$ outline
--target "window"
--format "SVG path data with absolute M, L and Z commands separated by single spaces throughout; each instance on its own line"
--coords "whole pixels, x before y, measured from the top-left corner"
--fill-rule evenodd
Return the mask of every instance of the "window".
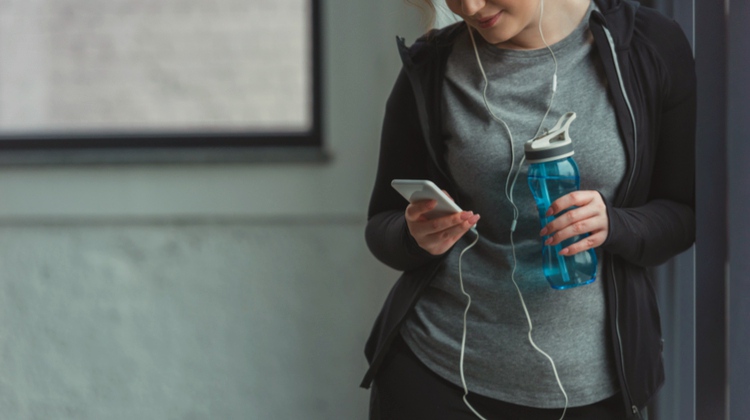
M 234 160 L 253 159 L 261 151 L 275 150 L 278 157 L 301 150 L 321 152 L 320 30 L 318 0 L 159 0 L 38 0 L 2 2 L 0 11 L 0 163 Z

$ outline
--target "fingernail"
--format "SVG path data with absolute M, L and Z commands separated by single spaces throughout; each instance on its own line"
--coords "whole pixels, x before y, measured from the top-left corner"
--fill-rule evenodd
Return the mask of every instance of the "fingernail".
M 461 220 L 468 220 L 473 214 L 473 212 L 469 211 L 464 211 L 460 216 Z
M 546 227 L 544 228 L 540 231 L 540 236 L 542 236 L 546 235 L 547 231 L 547 228 Z
M 569 248 L 563 248 L 565 249 L 561 250 L 559 254 L 562 255 L 567 255 L 569 252 Z
M 550 207 L 545 214 L 545 216 L 551 216 L 553 213 L 553 209 Z
M 469 220 L 471 224 L 476 224 L 479 219 L 480 219 L 480 215 L 476 214 L 478 215 L 475 215 Z
M 553 240 L 551 237 L 547 239 L 544 243 L 546 245 L 552 245 L 550 244 L 554 241 Z

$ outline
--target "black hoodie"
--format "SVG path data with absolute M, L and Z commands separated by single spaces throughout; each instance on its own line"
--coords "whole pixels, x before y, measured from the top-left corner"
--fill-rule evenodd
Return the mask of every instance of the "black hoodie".
M 606 289 L 611 338 L 623 399 L 623 408 L 629 416 L 640 418 L 640 409 L 646 406 L 664 381 L 660 319 L 655 292 L 646 268 L 665 261 L 690 247 L 695 237 L 694 183 L 696 93 L 694 63 L 690 46 L 678 24 L 653 10 L 625 0 L 595 0 L 601 13 L 593 10 L 589 23 L 605 72 L 627 158 L 626 173 L 613 201 L 606 202 L 610 225 L 608 237 L 601 247 L 604 256 L 601 277 Z M 467 27 L 460 23 L 426 34 L 407 49 L 402 38 L 398 40 L 403 67 L 388 100 L 382 132 L 378 170 L 368 212 L 366 239 L 371 252 L 382 262 L 404 272 L 392 289 L 376 321 L 365 350 L 370 367 L 362 383 L 363 388 L 369 386 L 404 319 L 431 280 L 442 258 L 423 251 L 408 232 L 404 217 L 405 201 L 389 184 L 397 178 L 429 179 L 447 190 L 460 206 L 462 200 L 444 162 L 445 148 L 441 134 L 441 100 L 443 76 L 453 40 Z

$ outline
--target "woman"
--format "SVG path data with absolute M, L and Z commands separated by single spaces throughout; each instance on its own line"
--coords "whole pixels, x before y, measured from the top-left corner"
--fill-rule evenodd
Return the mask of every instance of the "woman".
M 361 385 L 371 387 L 371 419 L 598 419 L 645 418 L 644 410 L 663 382 L 662 344 L 656 296 L 646 268 L 663 262 L 689 247 L 694 241 L 694 167 L 695 77 L 691 49 L 677 24 L 654 11 L 623 0 L 446 0 L 448 7 L 464 21 L 425 35 L 408 48 L 398 39 L 403 67 L 388 101 L 382 135 L 378 171 L 368 213 L 366 240 L 375 257 L 403 273 L 385 302 L 365 348 L 370 367 Z M 570 130 L 581 175 L 581 190 L 554 201 L 550 214 L 566 214 L 539 230 L 539 220 L 531 194 L 524 181 L 527 167 L 522 161 L 524 142 L 544 132 L 568 111 L 578 116 Z M 597 282 L 563 291 L 548 287 L 541 268 L 540 236 L 553 245 L 584 232 L 590 235 L 560 252 L 568 256 L 593 248 L 598 256 Z M 465 211 L 430 221 L 424 216 L 435 201 L 408 203 L 389 185 L 396 178 L 429 179 L 446 190 Z M 464 322 L 467 299 L 463 287 L 473 298 Z M 475 244 L 458 264 L 463 250 Z M 478 235 L 468 231 L 476 224 Z

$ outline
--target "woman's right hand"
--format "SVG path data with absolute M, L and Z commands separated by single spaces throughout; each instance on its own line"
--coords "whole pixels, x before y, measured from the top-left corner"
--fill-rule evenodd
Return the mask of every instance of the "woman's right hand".
M 475 225 L 481 216 L 470 211 L 465 211 L 428 220 L 425 214 L 436 206 L 437 202 L 433 200 L 423 200 L 408 205 L 405 212 L 405 217 L 409 231 L 421 248 L 433 255 L 441 255 L 447 251 L 469 230 Z

